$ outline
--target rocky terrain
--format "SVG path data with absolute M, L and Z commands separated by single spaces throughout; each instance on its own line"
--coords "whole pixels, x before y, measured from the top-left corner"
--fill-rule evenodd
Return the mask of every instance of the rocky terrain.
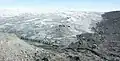
M 102 13 L 96 12 L 85 12 L 73 11 L 67 11 L 69 12 L 64 12 L 44 13 L 22 13 L 18 15 L 10 17 L 10 16 L 4 17 L 6 16 L 1 16 L 0 19 L 0 61 L 120 61 L 120 48 L 119 37 L 120 33 L 119 31 L 120 29 L 119 24 L 120 16 L 119 18 L 120 12 L 120 11 L 115 11 Z

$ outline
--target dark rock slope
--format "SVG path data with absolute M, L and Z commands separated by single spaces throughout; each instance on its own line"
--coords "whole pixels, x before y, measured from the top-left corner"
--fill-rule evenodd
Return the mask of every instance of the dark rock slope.
M 97 24 L 96 28 L 96 32 L 100 34 L 105 36 L 105 40 L 106 39 L 104 43 L 101 43 L 104 45 L 102 45 L 104 49 L 102 50 L 109 56 L 109 60 L 110 59 L 113 61 L 117 61 L 117 59 L 118 59 L 118 61 L 120 60 L 120 59 L 119 60 L 118 58 L 120 58 L 120 15 L 120 11 L 111 11 L 113 12 L 108 12 L 102 15 L 103 19 L 103 21 L 102 21 L 98 24 Z
M 63 49 L 66 52 L 70 52 L 67 54 L 73 53 L 74 55 L 75 51 L 77 53 L 80 53 L 84 55 L 82 57 L 86 58 L 87 61 L 88 57 L 90 60 L 97 61 L 120 61 L 120 11 L 113 11 L 111 12 L 106 12 L 106 13 L 102 15 L 103 19 L 103 20 L 95 25 L 97 26 L 91 29 L 95 32 L 93 33 L 86 33 L 78 35 L 76 35 L 76 37 L 78 41 L 74 43 L 72 43 L 67 47 Z M 85 61 L 86 60 L 81 59 L 81 61 Z M 79 54 L 78 55 L 78 57 L 80 57 Z

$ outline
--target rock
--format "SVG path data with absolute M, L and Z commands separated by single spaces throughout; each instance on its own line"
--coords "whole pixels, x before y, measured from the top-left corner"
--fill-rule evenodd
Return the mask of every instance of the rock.
M 113 11 L 111 12 L 106 12 L 106 13 L 102 15 L 103 19 L 103 21 L 102 21 L 98 24 L 97 25 L 95 31 L 97 33 L 101 34 L 101 35 L 106 37 L 104 38 L 105 40 L 101 45 L 100 49 L 101 53 L 108 55 L 107 56 L 107 58 L 108 56 L 110 60 L 117 61 L 115 60 L 113 60 L 114 58 L 115 59 L 116 59 L 118 56 L 120 60 L 120 57 L 119 56 L 120 52 L 117 51 L 120 51 L 119 45 L 120 47 L 119 43 L 120 45 L 120 40 L 119 35 L 120 37 L 120 30 L 119 32 L 120 28 L 120 25 L 119 27 L 120 23 L 120 11 Z M 112 59 L 110 57 L 115 57 Z M 112 56 L 111 55 L 112 53 Z
M 65 61 L 65 56 L 62 55 L 64 54 L 57 53 L 47 50 L 44 49 L 39 47 L 39 48 L 35 46 L 33 46 L 27 43 L 23 40 L 19 39 L 15 34 L 3 33 L 0 32 L 0 61 L 14 61 L 12 60 L 17 61 L 21 61 L 22 60 L 27 61 L 25 60 L 30 61 L 42 61 L 42 59 L 45 61 L 55 61 L 53 60 L 60 61 L 57 59 L 63 59 L 61 60 Z M 43 58 L 43 56 L 48 57 L 48 58 Z M 51 59 L 49 58 L 51 57 L 53 58 L 55 59 Z M 47 60 L 49 59 L 50 59 L 51 60 Z M 49 56 L 50 54 L 50 57 L 49 57 Z
M 45 61 L 50 61 L 48 59 L 44 57 L 42 60 Z

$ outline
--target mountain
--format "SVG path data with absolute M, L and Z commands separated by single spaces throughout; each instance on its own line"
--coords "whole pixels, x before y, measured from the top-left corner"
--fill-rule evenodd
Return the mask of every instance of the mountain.
M 28 12 L 22 13 L 16 11 L 17 14 L 13 15 L 9 15 L 8 11 L 5 16 L 0 16 L 0 34 L 1 46 L 0 55 L 4 58 L 0 58 L 2 60 L 8 61 L 10 60 L 21 61 L 21 59 L 31 61 L 77 61 L 118 61 L 120 60 L 119 51 L 119 17 L 120 13 L 119 11 L 103 12 L 94 12 L 74 11 L 61 11 L 42 13 L 33 13 Z M 9 59 L 5 59 L 5 57 L 7 58 Z M 19 52 L 22 51 L 22 53 Z M 27 60 L 30 59 L 32 60 Z M 27 58 L 26 56 L 27 54 Z
M 66 12 L 62 12 L 46 13 L 41 13 L 43 14 L 39 13 L 22 13 L 16 16 L 10 17 L 2 17 L 4 18 L 0 20 L 1 21 L 0 26 L 0 31 L 5 32 L 11 33 L 15 33 L 17 36 L 27 38 L 29 39 L 40 40 L 39 42 L 47 43 L 50 44 L 67 45 L 72 42 L 75 42 L 72 40 L 75 40 L 75 35 L 88 32 L 90 33 L 92 32 L 90 28 L 93 26 L 95 26 L 95 23 L 99 22 L 102 19 L 101 14 L 103 13 L 91 12 L 86 12 L 72 11 L 68 11 Z M 70 37 L 72 38 L 69 38 Z

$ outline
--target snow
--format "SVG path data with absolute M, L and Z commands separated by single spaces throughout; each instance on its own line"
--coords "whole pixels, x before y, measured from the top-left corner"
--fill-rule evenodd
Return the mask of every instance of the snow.
M 14 14 L 9 17 L 8 17 L 10 13 L 7 12 L 6 15 L 6 17 L 0 16 L 0 17 L 5 18 L 1 20 L 5 22 L 4 23 L 0 23 L 0 31 L 9 32 L 17 33 L 17 35 L 26 37 L 31 39 L 35 39 L 37 38 L 41 40 L 44 40 L 45 38 L 50 39 L 52 40 L 49 42 L 53 41 L 53 38 L 55 41 L 55 38 L 65 38 L 66 36 L 69 37 L 72 35 L 75 35 L 87 32 L 90 33 L 92 32 L 90 28 L 91 27 L 96 23 L 102 20 L 101 14 L 103 13 L 95 12 L 85 12 L 81 11 L 83 12 L 77 11 L 66 11 L 64 12 L 63 10 L 63 12 L 41 13 L 43 14 L 39 13 L 20 13 L 20 12 L 16 14 L 16 12 L 15 13 L 16 15 L 14 17 Z M 0 11 L 4 13 L 7 11 Z M 59 27 L 63 25 L 64 25 L 64 27 Z M 62 42 L 65 40 L 59 40 Z M 3 26 L 3 25 L 7 25 L 8 26 Z M 73 41 L 68 41 L 71 42 Z M 67 40 L 66 42 L 68 42 Z M 16 32 L 13 32 L 14 31 Z

